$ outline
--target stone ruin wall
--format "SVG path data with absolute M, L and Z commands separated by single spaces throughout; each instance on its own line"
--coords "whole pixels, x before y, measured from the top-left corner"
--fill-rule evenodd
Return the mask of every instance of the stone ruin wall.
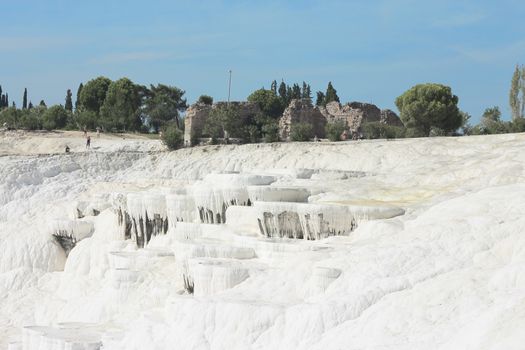
M 337 102 L 331 102 L 324 106 L 314 106 L 310 99 L 293 99 L 279 120 L 279 135 L 282 141 L 289 141 L 291 130 L 294 124 L 301 123 L 311 124 L 313 128 L 313 134 L 319 138 L 325 138 L 325 127 L 327 123 L 343 122 L 350 133 L 358 133 L 363 124 L 369 122 L 379 122 L 387 125 L 398 126 L 404 126 L 395 112 L 387 109 L 381 110 L 372 103 L 353 102 L 342 105 Z M 190 106 L 186 112 L 184 142 L 185 146 L 193 145 L 196 138 L 200 138 L 206 121 L 211 111 L 218 108 L 223 108 L 227 106 L 228 102 L 217 102 L 211 106 L 198 103 Z M 230 102 L 230 106 L 237 109 L 242 119 L 246 119 L 259 113 L 260 109 L 256 103 L 248 102 Z
M 337 102 L 330 102 L 325 107 L 321 107 L 321 111 L 329 123 L 334 123 L 338 121 L 344 122 L 350 132 L 359 132 L 362 125 L 368 122 L 379 122 L 387 125 L 398 126 L 403 126 L 403 124 L 395 112 L 387 109 L 385 110 L 381 110 L 373 104 L 358 102 L 353 102 L 342 105 Z
M 283 114 L 279 121 L 279 135 L 281 140 L 285 141 L 289 141 L 292 125 L 299 123 L 307 123 L 312 125 L 313 134 L 320 138 L 325 138 L 325 127 L 327 120 L 320 110 L 318 106 L 313 106 L 311 100 L 307 99 L 293 99 L 290 103 L 283 113 Z
M 229 102 L 217 102 L 212 105 L 208 105 L 200 103 L 193 104 L 187 109 L 185 119 L 184 145 L 189 146 L 194 145 L 194 141 L 202 136 L 203 129 L 207 119 L 212 111 L 221 108 L 226 108 Z M 230 107 L 238 110 L 241 119 L 245 120 L 255 115 L 260 112 L 260 108 L 256 103 L 248 102 L 239 102 L 235 101 L 229 103 Z

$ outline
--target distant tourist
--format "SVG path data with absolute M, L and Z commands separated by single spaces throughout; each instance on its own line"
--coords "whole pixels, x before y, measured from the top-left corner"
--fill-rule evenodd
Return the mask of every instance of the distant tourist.
M 348 134 L 346 130 L 344 130 L 341 135 L 340 138 L 342 141 L 346 141 L 348 138 Z
M 91 139 L 90 136 L 87 136 L 86 141 L 86 148 L 90 148 Z
M 65 148 L 65 153 L 70 153 L 70 148 L 67 144 Z
M 316 134 L 314 137 L 314 141 L 313 139 L 314 142 L 318 142 L 319 140 Z
M 100 138 L 100 127 L 97 127 L 96 130 L 97 138 Z

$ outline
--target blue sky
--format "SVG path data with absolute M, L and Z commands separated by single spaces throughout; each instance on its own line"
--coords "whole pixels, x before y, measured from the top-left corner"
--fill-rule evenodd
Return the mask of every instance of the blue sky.
M 289 82 L 309 81 L 314 91 L 325 90 L 328 81 L 332 81 L 342 101 L 372 102 L 383 108 L 395 109 L 395 98 L 416 83 L 435 82 L 450 85 L 460 100 L 460 107 L 478 120 L 484 108 L 499 105 L 505 119 L 509 119 L 508 93 L 512 72 L 517 63 L 525 64 L 525 0 L 476 1 L 448 0 L 436 1 L 412 0 L 368 1 L 240 1 L 186 1 L 166 0 L 136 1 L 95 0 L 74 2 L 63 0 L 0 1 L 0 84 L 20 106 L 24 87 L 28 87 L 29 99 L 36 103 L 43 99 L 49 104 L 64 103 L 65 91 L 70 87 L 75 95 L 78 84 L 100 75 L 115 79 L 125 76 L 140 84 L 163 83 L 177 86 L 187 91 L 188 102 L 194 102 L 200 94 L 209 94 L 219 101 L 227 98 L 228 69 L 233 69 L 232 100 L 244 100 L 251 91 L 264 86 L 268 88 L 273 79 Z

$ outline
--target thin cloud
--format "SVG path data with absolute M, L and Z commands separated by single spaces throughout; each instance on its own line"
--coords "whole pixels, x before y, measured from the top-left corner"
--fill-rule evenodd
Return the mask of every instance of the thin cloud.
M 88 63 L 97 64 L 107 64 L 128 62 L 139 61 L 153 61 L 166 58 L 170 56 L 170 55 L 166 53 L 152 52 L 127 52 L 125 53 L 113 53 L 107 54 L 93 59 Z
M 24 51 L 41 50 L 56 48 L 61 47 L 66 47 L 72 45 L 75 41 L 70 38 L 58 37 L 23 37 L 18 36 L 14 37 L 0 37 L 0 52 L 5 53 Z
M 453 15 L 446 18 L 442 18 L 434 21 L 433 24 L 436 27 L 448 28 L 449 27 L 462 27 L 472 25 L 482 21 L 487 18 L 487 15 L 480 13 L 460 13 L 462 14 Z
M 506 46 L 487 48 L 472 48 L 456 47 L 454 48 L 458 54 L 471 60 L 482 63 L 496 63 L 504 61 L 516 61 L 525 55 L 525 40 L 521 40 L 507 45 Z

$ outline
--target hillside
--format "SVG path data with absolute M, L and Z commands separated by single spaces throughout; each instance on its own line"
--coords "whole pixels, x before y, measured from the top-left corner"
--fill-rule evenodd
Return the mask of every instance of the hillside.
M 87 152 L 81 133 L 0 134 L 0 302 L 0 348 L 49 343 L 50 350 L 73 344 L 108 349 L 418 349 L 519 349 L 525 341 L 521 326 L 525 320 L 524 279 L 521 274 L 525 266 L 525 134 L 450 138 L 434 138 L 327 143 L 283 143 L 194 147 L 166 153 L 159 141 L 136 137 L 101 136 Z M 61 246 L 52 234 L 75 240 L 71 252 Z M 186 294 L 184 278 L 191 276 L 195 294 Z M 62 153 L 66 144 L 71 146 L 73 154 Z M 140 220 L 151 225 L 141 232 Z

